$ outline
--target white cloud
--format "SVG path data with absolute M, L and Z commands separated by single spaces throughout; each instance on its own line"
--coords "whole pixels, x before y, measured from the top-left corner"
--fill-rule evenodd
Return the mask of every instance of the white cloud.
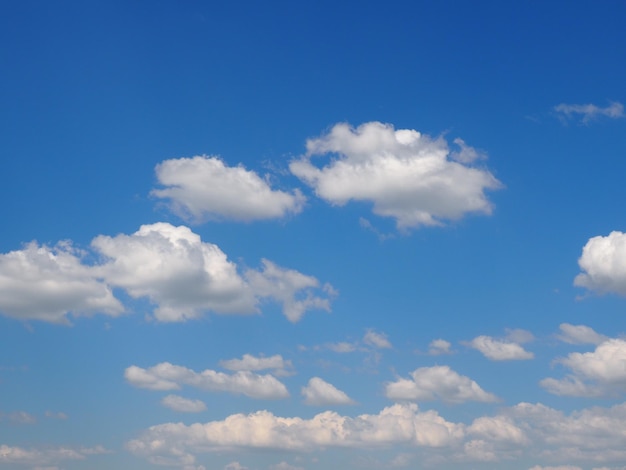
M 618 102 L 612 102 L 611 104 L 603 108 L 592 104 L 585 104 L 581 105 L 577 104 L 567 104 L 563 103 L 556 106 L 554 108 L 560 118 L 566 120 L 579 118 L 582 124 L 586 124 L 602 116 L 614 119 L 625 117 L 623 104 Z
M 574 325 L 567 323 L 562 323 L 559 327 L 561 334 L 557 335 L 560 340 L 570 344 L 592 344 L 597 345 L 607 340 L 607 336 L 598 333 L 588 326 L 582 325 Z
M 157 306 L 153 314 L 157 320 L 166 322 L 183 321 L 201 316 L 205 311 L 227 314 L 250 314 L 258 312 L 258 303 L 264 297 L 283 303 L 283 312 L 291 322 L 296 322 L 309 309 L 330 310 L 330 297 L 336 294 L 329 285 L 323 287 L 327 297 L 316 296 L 314 292 L 319 286 L 319 281 L 313 277 L 280 267 L 267 260 L 263 260 L 263 271 L 249 270 L 241 277 L 236 266 L 217 245 L 201 241 L 201 237 L 184 226 L 176 227 L 167 223 L 158 223 L 150 225 L 144 225 L 132 235 L 102 236 L 96 237 L 92 243 L 93 247 L 106 257 L 106 262 L 98 269 L 110 284 L 123 288 L 134 298 L 147 297 Z
M 368 345 L 380 349 L 385 349 L 392 348 L 392 346 L 388 339 L 386 334 L 382 333 L 379 333 L 375 331 L 370 329 L 366 333 L 363 338 L 363 342 Z
M 626 341 L 619 339 L 609 339 L 596 347 L 595 351 L 584 353 L 570 353 L 566 358 L 558 359 L 557 362 L 570 369 L 571 374 L 562 379 L 547 378 L 541 381 L 541 385 L 551 393 L 558 395 L 583 396 L 605 396 L 626 392 Z
M 68 315 L 90 315 L 96 312 L 119 316 L 125 309 L 113 295 L 111 287 L 123 288 L 133 298 L 147 297 L 155 306 L 154 319 L 165 322 L 177 322 L 199 317 L 208 311 L 224 314 L 254 314 L 260 312 L 259 303 L 265 299 L 281 303 L 284 315 L 292 322 L 298 321 L 308 310 L 315 309 L 330 311 L 330 302 L 337 294 L 330 284 L 321 285 L 316 278 L 277 265 L 268 260 L 262 260 L 262 270 L 247 269 L 241 276 L 237 267 L 217 245 L 205 242 L 187 227 L 161 223 L 141 226 L 138 231 L 130 235 L 121 234 L 114 237 L 99 235 L 92 242 L 92 247 L 100 259 L 100 264 L 88 266 L 82 263 L 83 252 L 73 248 L 69 242 L 63 242 L 52 248 L 31 243 L 22 250 L 0 254 L 0 314 L 24 320 L 34 319 L 57 323 L 69 324 Z
M 420 367 L 411 373 L 411 379 L 400 378 L 395 382 L 386 383 L 385 394 L 391 400 L 422 400 L 427 401 L 439 399 L 446 402 L 455 403 L 460 403 L 468 401 L 491 402 L 498 400 L 496 396 L 486 392 L 473 380 L 454 371 L 447 366 Z
M 489 336 L 482 335 L 475 338 L 467 344 L 471 347 L 478 350 L 486 357 L 491 360 L 499 361 L 510 360 L 525 360 L 534 358 L 534 354 L 525 350 L 522 346 L 514 342 L 510 341 L 497 340 Z
M 233 461 L 225 466 L 224 469 L 225 470 L 248 470 L 248 467 L 246 467 L 242 465 L 237 461 Z
M 598 406 L 573 412 L 568 416 L 561 412 L 541 404 L 521 403 L 513 407 L 503 410 L 503 414 L 511 417 L 519 428 L 525 429 L 532 442 L 529 448 L 535 455 L 554 461 L 580 462 L 585 461 L 603 462 L 622 461 L 626 458 L 626 402 L 606 409 Z
M 243 166 L 227 167 L 219 157 L 198 156 L 191 158 L 183 158 L 166 160 L 156 166 L 156 174 L 160 184 L 166 188 L 152 190 L 151 195 L 170 200 L 173 212 L 185 219 L 198 222 L 206 220 L 217 220 L 226 219 L 244 221 L 279 218 L 300 212 L 305 202 L 304 196 L 297 189 L 290 193 L 272 189 L 268 178 L 261 178 L 254 171 L 246 170 Z
M 68 418 L 67 414 L 62 412 L 58 412 L 46 411 L 45 414 L 46 417 L 52 419 L 66 420 Z
M 237 451 L 243 449 L 311 450 L 321 448 L 368 448 L 393 444 L 402 444 L 423 447 L 443 447 L 455 444 L 464 437 L 464 425 L 446 421 L 434 411 L 419 412 L 416 404 L 397 404 L 386 408 L 376 415 L 364 414 L 353 418 L 328 411 L 319 414 L 310 419 L 278 417 L 268 411 L 260 411 L 250 414 L 234 414 L 221 421 L 214 421 L 202 424 L 167 423 L 150 427 L 136 439 L 127 443 L 127 448 L 134 454 L 148 458 L 152 462 L 178 464 L 182 461 L 193 462 L 197 453 L 215 451 Z
M 519 427 L 518 427 L 510 417 L 502 416 L 496 416 L 494 417 L 481 417 L 474 420 L 467 430 L 470 435 L 492 442 L 505 442 L 522 445 L 528 444 L 529 440 L 525 432 Z
M 441 339 L 436 339 L 431 341 L 429 345 L 428 354 L 431 355 L 438 355 L 451 354 L 451 343 L 445 340 Z
M 304 402 L 308 405 L 320 406 L 335 405 L 350 405 L 355 403 L 346 393 L 338 389 L 331 384 L 318 377 L 312 377 L 309 381 L 306 387 L 302 387 L 301 392 L 305 399 Z
M 541 466 L 537 465 L 532 467 L 528 470 L 582 470 L 580 467 L 576 466 L 565 465 L 557 466 Z
M 81 263 L 81 253 L 66 242 L 50 247 L 31 242 L 21 250 L 0 254 L 0 314 L 23 320 L 41 320 L 54 323 L 69 323 L 68 314 L 76 316 L 102 313 L 114 316 L 122 313 L 124 309 L 119 301 L 115 299 L 110 288 L 100 280 L 92 268 Z
M 577 260 L 582 272 L 575 277 L 574 284 L 599 293 L 615 293 L 626 296 L 626 233 L 614 231 L 605 237 L 599 235 L 590 239 L 583 248 L 582 256 Z
M 220 361 L 220 366 L 228 370 L 241 371 L 254 371 L 272 369 L 275 375 L 290 375 L 293 368 L 292 362 L 289 360 L 284 360 L 281 355 L 276 355 L 268 357 L 256 357 L 249 354 L 244 354 L 242 359 L 233 359 Z
M 164 397 L 160 402 L 165 406 L 175 411 L 182 412 L 193 413 L 205 411 L 207 408 L 204 402 L 200 400 L 195 400 L 189 399 L 176 395 L 171 394 Z
M 272 375 L 261 375 L 246 371 L 239 371 L 233 374 L 228 374 L 207 369 L 200 372 L 196 372 L 190 369 L 164 362 L 145 370 L 137 366 L 130 366 L 125 371 L 125 378 L 133 386 L 154 390 L 179 390 L 183 384 L 210 391 L 219 391 L 245 395 L 252 398 L 267 399 L 287 398 L 289 394 L 285 386 Z
M 79 460 L 83 460 L 89 456 L 107 453 L 109 452 L 101 446 L 89 448 L 81 448 L 63 447 L 40 449 L 26 449 L 21 447 L 4 445 L 0 445 L 0 465 L 5 464 L 29 465 L 38 468 L 56 468 L 54 464 L 65 461 Z
M 269 466 L 269 470 L 305 470 L 303 467 L 291 465 L 284 461 L 277 464 Z
M 314 290 L 320 287 L 319 281 L 314 277 L 302 274 L 297 271 L 280 267 L 268 260 L 262 260 L 263 271 L 248 270 L 245 275 L 251 289 L 257 296 L 270 298 L 283 304 L 283 312 L 289 321 L 294 322 L 299 321 L 305 312 L 310 309 L 330 311 L 330 300 L 337 295 L 337 291 L 329 284 L 324 284 L 321 289 L 327 297 L 322 297 L 314 294 Z
M 37 419 L 31 414 L 27 412 L 23 411 L 16 411 L 8 414 L 9 421 L 15 424 L 33 424 L 37 422 Z
M 456 220 L 468 213 L 491 214 L 492 205 L 484 194 L 485 190 L 496 189 L 502 185 L 488 170 L 467 166 L 468 162 L 477 158 L 480 154 L 460 140 L 455 142 L 461 147 L 458 152 L 451 152 L 444 138 L 433 138 L 413 130 L 405 129 L 395 130 L 392 125 L 375 122 L 370 122 L 353 129 L 349 124 L 336 124 L 327 135 L 307 141 L 307 154 L 290 163 L 291 172 L 313 188 L 317 196 L 335 205 L 343 205 L 350 201 L 369 201 L 373 203 L 373 212 L 378 215 L 395 219 L 398 227 L 402 229 L 427 225 L 439 225 L 446 220 Z M 334 158 L 321 169 L 310 162 L 315 155 L 330 155 Z
M 358 348 L 357 344 L 353 343 L 345 342 L 340 342 L 336 343 L 328 343 L 322 347 L 337 353 L 348 353 L 356 351 Z

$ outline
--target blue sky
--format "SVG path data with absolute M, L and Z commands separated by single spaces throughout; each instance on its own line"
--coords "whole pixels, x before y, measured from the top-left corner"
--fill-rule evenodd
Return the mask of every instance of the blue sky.
M 4 4 L 0 22 L 1 56 L 0 289 L 0 469 L 70 470 L 110 468 L 208 470 L 428 469 L 615 470 L 626 469 L 626 299 L 626 184 L 624 2 L 285 2 L 26 2 Z

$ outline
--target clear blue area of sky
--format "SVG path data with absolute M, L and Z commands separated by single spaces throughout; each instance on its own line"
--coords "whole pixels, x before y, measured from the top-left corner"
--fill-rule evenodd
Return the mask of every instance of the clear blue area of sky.
M 542 378 L 557 374 L 551 360 L 578 348 L 553 339 L 560 323 L 585 324 L 613 338 L 626 331 L 625 300 L 615 296 L 576 298 L 585 291 L 572 285 L 582 248 L 590 237 L 625 229 L 626 119 L 599 119 L 591 124 L 563 123 L 553 110 L 560 103 L 607 105 L 626 101 L 626 3 L 622 1 L 436 1 L 203 2 L 199 1 L 38 1 L 3 2 L 0 17 L 0 254 L 16 250 L 32 240 L 51 245 L 66 238 L 85 249 L 96 235 L 131 234 L 142 225 L 161 221 L 189 225 L 148 194 L 157 184 L 154 167 L 165 159 L 218 154 L 229 166 L 240 164 L 260 174 L 271 173 L 276 188 L 300 187 L 309 200 L 301 213 L 278 221 L 205 223 L 190 226 L 206 241 L 217 244 L 231 259 L 256 268 L 264 257 L 332 284 L 339 292 L 330 313 L 308 312 L 299 323 L 289 323 L 274 304 L 264 305 L 262 316 L 208 315 L 179 325 L 147 322 L 148 302 L 132 301 L 135 313 L 114 319 L 103 315 L 74 319 L 72 327 L 0 317 L 0 413 L 24 410 L 41 417 L 47 410 L 64 411 L 70 418 L 17 426 L 0 419 L 0 444 L 25 447 L 102 445 L 114 453 L 62 464 L 60 468 L 155 468 L 124 450 L 124 443 L 155 423 L 221 420 L 231 414 L 268 409 L 280 416 L 312 417 L 319 409 L 302 406 L 299 391 L 311 376 L 320 375 L 360 403 L 340 410 L 347 414 L 375 413 L 391 403 L 383 394 L 383 384 L 421 367 L 446 364 L 502 398 L 499 404 L 423 404 L 453 421 L 467 421 L 521 401 L 544 403 L 567 412 L 596 403 L 591 399 L 555 397 L 537 385 Z M 288 172 L 289 161 L 305 152 L 305 143 L 341 121 L 355 125 L 374 120 L 450 140 L 459 137 L 490 156 L 483 164 L 504 184 L 502 189 L 487 193 L 496 208 L 491 216 L 469 216 L 441 227 L 425 227 L 398 234 L 392 220 L 372 215 L 370 203 L 326 204 Z M 298 374 L 281 379 L 293 395 L 285 401 L 260 402 L 242 396 L 189 390 L 186 396 L 205 400 L 209 409 L 201 415 L 180 415 L 158 404 L 162 394 L 134 388 L 124 380 L 124 370 L 133 364 L 146 368 L 165 361 L 198 370 L 218 368 L 219 361 L 247 354 L 281 355 L 292 360 Z M 535 334 L 534 361 L 493 363 L 461 343 L 480 335 L 503 336 L 506 328 L 522 328 Z M 317 344 L 360 340 L 369 328 L 386 334 L 394 346 L 377 358 L 310 350 Z M 218 470 L 235 459 L 262 468 L 292 457 L 253 452 L 242 458 L 224 453 L 201 455 L 197 462 Z M 317 468 L 358 468 L 351 453 L 319 452 Z M 433 357 L 422 354 L 436 337 L 450 341 L 457 354 Z M 392 239 L 382 240 L 359 224 L 361 216 Z M 509 468 L 526 469 L 536 462 L 519 461 Z M 622 401 L 622 396 L 597 402 L 605 406 Z

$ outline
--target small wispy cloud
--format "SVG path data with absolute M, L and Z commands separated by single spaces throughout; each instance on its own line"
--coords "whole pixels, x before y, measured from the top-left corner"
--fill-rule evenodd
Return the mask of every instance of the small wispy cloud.
M 611 102 L 608 106 L 602 107 L 592 104 L 570 104 L 562 103 L 554 107 L 553 109 L 564 123 L 572 120 L 579 121 L 583 124 L 588 124 L 592 121 L 604 116 L 612 119 L 616 119 L 624 117 L 624 105 L 619 102 Z

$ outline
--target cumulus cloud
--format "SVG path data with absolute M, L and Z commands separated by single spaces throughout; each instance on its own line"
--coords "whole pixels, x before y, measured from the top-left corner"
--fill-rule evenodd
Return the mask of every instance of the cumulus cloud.
M 242 465 L 237 461 L 233 461 L 225 466 L 224 469 L 225 470 L 248 470 L 248 467 L 246 467 Z
M 387 349 L 392 348 L 392 346 L 388 339 L 386 334 L 377 332 L 371 329 L 366 332 L 363 338 L 363 343 L 367 345 L 372 346 L 379 349 Z
M 551 393 L 558 395 L 581 396 L 609 396 L 618 394 L 626 391 L 626 341 L 619 339 L 610 339 L 599 344 L 593 352 L 581 353 L 571 353 L 565 358 L 556 360 L 572 372 L 562 379 L 547 378 L 541 381 L 541 385 Z
M 78 316 L 99 313 L 115 316 L 123 312 L 123 306 L 113 295 L 112 291 L 98 276 L 94 269 L 82 263 L 82 253 L 67 242 L 59 243 L 54 248 L 32 242 L 19 250 L 0 255 L 0 313 L 13 318 L 24 320 L 41 320 L 53 323 L 69 324 L 68 315 Z
M 228 167 L 219 157 L 197 156 L 192 158 L 183 158 L 166 160 L 156 166 L 156 175 L 159 183 L 166 188 L 152 190 L 151 195 L 171 201 L 170 206 L 174 213 L 187 220 L 198 222 L 206 220 L 227 220 L 246 221 L 279 218 L 300 212 L 305 202 L 304 196 L 297 189 L 290 193 L 272 189 L 268 177 L 262 178 L 253 171 L 247 170 L 242 166 Z
M 441 339 L 436 339 L 431 341 L 429 345 L 428 354 L 431 355 L 438 355 L 451 354 L 451 343 L 445 340 Z
M 220 366 L 228 370 L 241 371 L 253 371 L 273 369 L 273 375 L 289 375 L 293 367 L 291 360 L 284 360 L 281 355 L 276 355 L 268 357 L 256 357 L 249 354 L 244 354 L 242 359 L 233 359 L 220 361 Z
M 480 416 L 468 424 L 449 422 L 435 411 L 422 411 L 414 404 L 396 404 L 384 409 L 379 413 L 350 417 L 327 411 L 308 419 L 296 417 L 284 418 L 267 411 L 232 415 L 223 420 L 186 425 L 182 423 L 165 423 L 148 428 L 135 439 L 127 443 L 127 448 L 134 454 L 163 465 L 194 465 L 197 454 L 217 451 L 239 453 L 243 451 L 258 449 L 298 451 L 312 451 L 336 448 L 371 449 L 400 446 L 416 455 L 422 449 L 430 462 L 466 462 L 473 461 L 495 462 L 513 459 L 541 464 L 566 462 L 571 465 L 582 462 L 596 470 L 624 470 L 621 465 L 626 459 L 626 402 L 607 408 L 596 406 L 567 414 L 539 403 L 520 403 L 514 406 L 501 408 L 495 416 Z M 408 463 L 403 457 L 398 463 Z
M 7 417 L 10 422 L 16 424 L 33 424 L 37 422 L 37 420 L 35 416 L 25 411 L 17 411 L 8 414 Z
M 283 312 L 289 321 L 295 322 L 299 321 L 306 311 L 312 309 L 330 311 L 330 301 L 337 295 L 337 291 L 328 283 L 321 286 L 318 280 L 314 277 L 302 274 L 297 271 L 280 267 L 268 260 L 262 260 L 263 267 L 262 271 L 248 270 L 245 276 L 254 294 L 260 297 L 270 298 L 283 304 Z M 326 297 L 315 295 L 314 290 L 320 288 Z
M 365 414 L 355 417 L 343 416 L 331 411 L 322 412 L 310 419 L 278 417 L 268 411 L 259 411 L 248 415 L 240 414 L 231 415 L 224 420 L 188 425 L 181 423 L 168 423 L 150 427 L 137 438 L 127 443 L 127 448 L 134 454 L 148 458 L 151 462 L 168 463 L 174 465 L 184 461 L 190 464 L 194 462 L 196 453 L 215 451 L 238 451 L 242 449 L 274 449 L 300 451 L 322 448 L 368 448 L 393 444 L 401 444 L 432 448 L 450 446 L 462 439 L 464 435 L 464 425 L 448 422 L 432 410 L 421 412 L 415 404 L 397 404 L 386 408 L 377 414 Z
M 587 124 L 600 117 L 606 117 L 614 119 L 625 117 L 623 104 L 619 102 L 613 102 L 603 108 L 593 104 L 568 104 L 562 103 L 554 107 L 554 110 L 563 121 L 574 119 L 579 119 L 582 124 Z
M 166 406 L 166 407 L 178 412 L 195 413 L 205 411 L 207 408 L 204 402 L 200 400 L 195 400 L 189 399 L 176 395 L 171 394 L 164 397 L 161 401 L 162 405 Z
M 599 294 L 610 293 L 615 293 L 626 296 L 626 233 L 614 231 L 607 236 L 597 236 L 588 240 L 578 261 L 582 272 L 576 276 L 574 282 L 575 286 L 584 287 Z
M 470 342 L 467 345 L 481 352 L 486 357 L 491 360 L 499 361 L 510 360 L 525 360 L 534 358 L 534 354 L 525 350 L 520 344 L 507 340 L 498 340 L 488 336 L 483 335 L 475 338 Z
M 346 393 L 338 389 L 331 384 L 318 377 L 311 378 L 306 386 L 302 388 L 301 392 L 305 399 L 304 403 L 308 405 L 318 406 L 337 405 L 351 405 L 355 403 Z
M 277 464 L 269 466 L 269 470 L 306 470 L 302 467 L 298 466 L 294 466 L 283 461 Z
M 597 345 L 607 340 L 607 336 L 598 333 L 588 326 L 582 325 L 574 325 L 567 323 L 562 323 L 559 327 L 561 333 L 557 336 L 560 340 L 570 344 L 592 344 Z
M 411 379 L 400 378 L 394 382 L 387 383 L 385 387 L 385 395 L 391 400 L 416 400 L 421 401 L 440 400 L 451 403 L 460 403 L 468 401 L 491 402 L 498 400 L 496 396 L 486 392 L 473 380 L 454 371 L 447 366 L 420 367 L 411 373 Z
M 42 468 L 55 468 L 54 464 L 66 461 L 70 461 L 83 460 L 92 455 L 104 454 L 109 452 L 101 446 L 89 448 L 55 447 L 57 448 L 36 449 L 34 448 L 28 449 L 16 446 L 0 445 L 0 465 L 5 464 L 27 465 Z
M 492 206 L 485 194 L 485 190 L 498 189 L 502 184 L 487 170 L 470 166 L 470 162 L 482 157 L 481 153 L 468 146 L 460 139 L 454 142 L 460 147 L 458 151 L 451 152 L 444 138 L 433 138 L 414 130 L 404 129 L 395 130 L 392 125 L 375 122 L 370 122 L 354 128 L 347 124 L 337 124 L 324 136 L 306 141 L 307 153 L 302 157 L 291 162 L 290 169 L 292 173 L 314 189 L 317 196 L 334 205 L 343 205 L 350 201 L 367 201 L 373 203 L 373 212 L 378 215 L 395 218 L 398 228 L 403 229 L 427 225 L 441 225 L 443 221 L 459 219 L 468 213 L 491 214 Z M 313 157 L 331 155 L 331 161 L 321 168 L 312 164 Z
M 88 254 L 75 249 L 67 241 L 52 248 L 31 243 L 21 250 L 0 255 L 0 314 L 24 320 L 34 319 L 57 323 L 69 324 L 68 315 L 89 315 L 96 313 L 119 315 L 125 310 L 120 301 L 113 296 L 112 287 L 124 289 L 131 298 L 147 298 L 154 306 L 154 319 L 165 322 L 177 322 L 199 317 L 208 311 L 223 314 L 254 314 L 260 312 L 259 304 L 265 300 L 281 303 L 284 315 L 291 321 L 296 323 L 310 309 L 330 311 L 331 300 L 338 294 L 330 284 L 321 285 L 317 279 L 294 270 L 281 267 L 268 260 L 262 260 L 262 270 L 246 269 L 241 275 L 238 268 L 217 245 L 205 242 L 187 227 L 161 223 L 142 226 L 132 235 L 120 234 L 114 237 L 101 235 L 93 239 L 91 246 L 98 258 L 98 263 L 93 265 L 83 264 L 83 258 Z
M 283 304 L 283 312 L 291 322 L 298 321 L 308 309 L 330 310 L 330 297 L 336 294 L 330 285 L 323 286 L 326 297 L 316 296 L 315 291 L 319 286 L 319 280 L 293 270 L 282 268 L 267 260 L 263 260 L 263 268 L 260 272 L 249 268 L 241 277 L 236 266 L 217 245 L 205 242 L 187 227 L 161 223 L 144 225 L 132 235 L 100 236 L 93 239 L 92 246 L 106 258 L 106 263 L 98 268 L 109 284 L 123 288 L 133 297 L 147 297 L 157 306 L 153 314 L 157 320 L 166 322 L 183 321 L 201 316 L 205 312 L 249 314 L 258 312 L 258 304 L 261 299 L 268 298 Z
M 580 467 L 576 466 L 565 465 L 557 466 L 541 466 L 537 465 L 532 467 L 528 470 L 582 470 Z
M 272 399 L 287 398 L 289 394 L 285 386 L 272 375 L 261 375 L 246 371 L 239 371 L 233 374 L 218 372 L 208 369 L 200 372 L 196 372 L 185 367 L 164 362 L 147 369 L 136 366 L 130 366 L 125 371 L 125 378 L 131 385 L 152 390 L 177 390 L 186 385 L 209 391 L 219 391 L 245 395 L 252 398 L 265 399 Z
M 626 459 L 626 413 L 626 402 L 609 408 L 595 407 L 573 412 L 569 415 L 541 404 L 521 403 L 513 407 L 503 410 L 502 414 L 512 418 L 517 426 L 525 430 L 531 441 L 529 448 L 535 455 L 555 461 L 620 462 Z

